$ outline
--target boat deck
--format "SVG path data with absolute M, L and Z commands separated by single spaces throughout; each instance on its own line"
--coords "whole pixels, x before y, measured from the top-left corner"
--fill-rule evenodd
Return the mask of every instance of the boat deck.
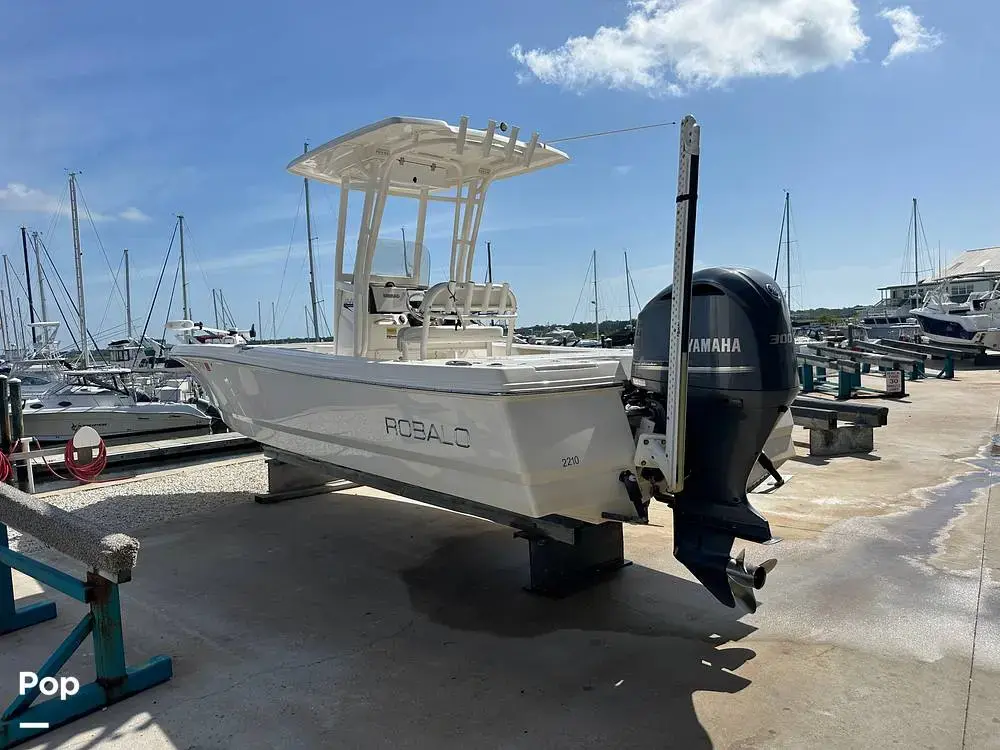
M 285 347 L 203 344 L 174 347 L 173 354 L 196 371 L 222 365 L 243 368 L 277 371 L 295 376 L 360 383 L 396 388 L 410 388 L 462 394 L 505 394 L 567 390 L 584 387 L 610 386 L 628 380 L 633 350 L 625 349 L 576 349 L 572 347 L 540 347 L 528 345 L 515 345 L 515 354 L 504 356 L 486 356 L 484 351 L 466 356 L 437 357 L 421 360 L 371 359 L 334 354 L 332 345 L 312 345 Z

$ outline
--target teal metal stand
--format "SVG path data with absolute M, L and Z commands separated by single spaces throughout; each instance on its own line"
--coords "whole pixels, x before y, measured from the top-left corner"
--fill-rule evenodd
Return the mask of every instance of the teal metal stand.
M 55 617 L 57 609 L 52 601 L 17 609 L 14 603 L 12 573 L 15 569 L 89 606 L 89 611 L 37 671 L 39 686 L 44 677 L 54 677 L 89 636 L 93 637 L 96 680 L 80 686 L 79 691 L 63 700 L 57 695 L 36 704 L 41 688 L 37 686 L 16 697 L 0 715 L 0 749 L 5 750 L 75 719 L 99 710 L 170 679 L 172 675 L 172 660 L 165 656 L 158 656 L 135 668 L 126 667 L 119 589 L 119 585 L 91 571 L 83 581 L 9 549 L 8 527 L 0 523 L 0 634 L 9 633 Z
M 46 601 L 33 604 L 17 609 L 14 599 L 12 573 L 12 569 L 3 559 L 4 553 L 14 554 L 9 551 L 8 528 L 0 523 L 0 636 L 56 617 L 56 606 L 54 602 Z
M 937 375 L 936 378 L 941 379 L 954 379 L 954 357 L 948 354 L 944 359 L 942 368 Z

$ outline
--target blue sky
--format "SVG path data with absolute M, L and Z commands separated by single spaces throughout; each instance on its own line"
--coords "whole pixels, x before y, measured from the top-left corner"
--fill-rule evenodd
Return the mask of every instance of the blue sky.
M 984 1 L 887 3 L 847 0 L 568 0 L 523 6 L 425 1 L 368 3 L 128 3 L 112 1 L 96 4 L 0 3 L 0 247 L 21 271 L 19 225 L 40 230 L 69 288 L 73 286 L 72 244 L 65 200 L 67 169 L 81 170 L 80 185 L 98 232 L 82 214 L 88 320 L 99 341 L 120 332 L 124 306 L 110 279 L 125 246 L 131 248 L 135 317 L 143 323 L 178 211 L 188 220 L 189 290 L 196 318 L 212 321 L 211 287 L 221 288 L 238 322 L 249 326 L 261 300 L 268 333 L 271 301 L 277 301 L 280 335 L 302 334 L 308 293 L 300 181 L 284 169 L 308 138 L 314 145 L 385 116 L 410 115 L 457 121 L 463 113 L 481 128 L 489 117 L 539 131 L 543 140 L 696 115 L 703 127 L 703 166 L 696 255 L 701 265 L 751 265 L 773 272 L 785 188 L 792 195 L 794 307 L 871 303 L 879 285 L 897 283 L 905 262 L 910 199 L 917 196 L 931 250 L 948 258 L 962 249 L 999 244 L 996 122 L 1000 106 L 990 90 L 997 73 L 995 34 L 1000 7 Z M 479 239 L 493 242 L 495 278 L 513 283 L 525 322 L 565 322 L 578 303 L 592 249 L 598 251 L 602 317 L 625 317 L 622 251 L 627 248 L 637 290 L 643 302 L 669 283 L 677 152 L 675 127 L 565 144 L 571 163 L 493 187 Z M 330 300 L 336 196 L 331 188 L 313 185 L 313 211 L 323 298 Z M 175 265 L 172 260 L 149 330 L 160 335 Z M 447 238 L 436 232 L 427 238 L 435 271 L 446 266 Z M 396 237 L 401 224 L 413 228 L 415 214 L 391 214 L 382 233 Z M 179 290 L 169 317 L 180 317 Z

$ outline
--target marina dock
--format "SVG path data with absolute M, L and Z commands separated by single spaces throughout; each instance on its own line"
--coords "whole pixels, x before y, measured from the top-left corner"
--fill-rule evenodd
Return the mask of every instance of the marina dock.
M 672 556 L 670 511 L 654 506 L 650 526 L 626 526 L 626 552 L 634 564 L 603 585 L 556 602 L 524 593 L 524 545 L 501 526 L 361 488 L 265 506 L 252 501 L 266 486 L 263 458 L 251 455 L 145 474 L 136 479 L 43 496 L 85 518 L 124 526 L 142 542 L 137 576 L 124 593 L 130 659 L 168 652 L 175 659 L 173 680 L 69 725 L 25 747 L 116 748 L 237 747 L 538 747 L 558 735 L 563 746 L 726 748 L 881 747 L 888 735 L 901 747 L 993 748 L 1000 719 L 1000 590 L 1000 513 L 986 513 L 998 459 L 984 451 L 994 430 L 1000 374 L 993 368 L 957 371 L 955 379 L 908 382 L 909 398 L 878 400 L 891 411 L 870 455 L 810 458 L 806 429 L 795 427 L 797 457 L 782 467 L 786 485 L 750 495 L 784 541 L 770 549 L 748 544 L 748 557 L 780 560 L 754 616 L 721 607 Z M 85 608 L 58 595 L 60 617 L 15 635 L 0 655 L 0 675 L 40 663 Z M 43 588 L 15 573 L 17 597 L 36 602 Z
M 260 449 L 256 442 L 237 433 L 226 432 L 213 434 L 176 434 L 150 435 L 147 440 L 127 440 L 109 441 L 107 448 L 107 466 L 102 479 L 113 478 L 121 473 L 166 466 L 178 467 L 192 462 L 258 453 Z M 66 476 L 64 458 L 59 451 L 55 455 L 31 458 L 36 485 L 61 484 L 67 486 L 77 486 L 78 482 Z

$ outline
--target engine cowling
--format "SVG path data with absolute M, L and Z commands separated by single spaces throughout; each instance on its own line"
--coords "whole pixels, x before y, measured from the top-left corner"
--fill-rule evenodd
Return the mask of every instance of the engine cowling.
M 742 598 L 753 610 L 752 593 L 745 590 L 747 580 L 763 586 L 764 577 L 730 554 L 735 537 L 762 543 L 773 541 L 768 521 L 749 503 L 745 489 L 751 469 L 783 411 L 788 409 L 798 390 L 793 335 L 788 307 L 775 280 L 760 271 L 746 268 L 708 268 L 693 273 L 691 313 L 683 490 L 667 498 L 674 515 L 674 555 L 723 603 L 733 607 L 735 598 Z M 633 352 L 632 383 L 639 388 L 657 432 L 664 432 L 672 290 L 669 286 L 652 299 L 638 315 Z M 647 469 L 645 478 L 656 481 Z

